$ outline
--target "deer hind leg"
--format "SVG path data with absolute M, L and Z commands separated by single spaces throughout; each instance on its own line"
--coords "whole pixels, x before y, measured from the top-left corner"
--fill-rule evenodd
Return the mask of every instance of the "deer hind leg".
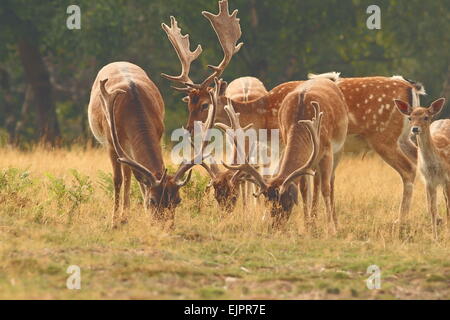
M 434 238 L 437 240 L 438 236 L 437 235 L 437 210 L 436 197 L 437 199 L 436 191 L 436 187 L 429 184 L 427 184 L 426 187 L 427 197 L 428 211 L 431 217 L 432 226 L 432 230 Z
M 369 143 L 376 152 L 380 155 L 382 159 L 397 171 L 401 176 L 403 184 L 403 190 L 402 199 L 398 221 L 401 226 L 410 210 L 413 191 L 413 185 L 416 173 L 416 164 L 408 158 L 400 149 L 397 145 L 396 141 L 391 141 L 385 137 L 383 140 L 380 138 L 376 140 L 385 143 L 392 143 L 390 144 L 383 144 L 369 140 Z
M 112 218 L 112 228 L 117 227 L 118 221 L 118 214 L 120 206 L 120 193 L 123 179 L 121 167 L 123 166 L 117 161 L 118 158 L 116 152 L 113 150 L 109 150 L 110 158 L 112 165 L 113 172 L 114 194 L 114 206 Z
M 122 166 L 122 173 L 124 181 L 124 186 L 123 203 L 123 207 L 121 221 L 122 223 L 126 223 L 128 218 L 129 209 L 130 203 L 130 197 L 131 177 L 131 173 L 132 173 L 131 169 L 127 166 Z
M 335 214 L 333 211 L 333 205 L 331 201 L 331 180 L 333 173 L 333 156 L 329 153 L 323 157 L 319 165 L 321 174 L 321 190 L 325 205 L 326 209 L 328 233 L 332 235 L 335 235 L 337 231 L 335 221 Z

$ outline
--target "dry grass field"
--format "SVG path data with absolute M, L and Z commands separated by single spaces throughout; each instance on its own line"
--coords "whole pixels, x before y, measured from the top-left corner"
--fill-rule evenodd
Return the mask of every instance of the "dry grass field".
M 104 149 L 75 149 L 67 150 L 22 152 L 12 149 L 0 149 L 0 299 L 250 299 L 450 299 L 450 238 L 445 226 L 441 226 L 439 242 L 432 239 L 430 221 L 426 213 L 424 190 L 421 181 L 417 179 L 412 211 L 401 238 L 396 237 L 394 221 L 397 216 L 401 187 L 399 176 L 376 156 L 345 157 L 337 172 L 336 201 L 340 222 L 340 229 L 336 237 L 327 237 L 324 231 L 324 210 L 321 206 L 318 233 L 312 235 L 304 230 L 302 209 L 298 206 L 285 229 L 276 231 L 269 229 L 270 221 L 264 218 L 264 208 L 248 206 L 243 210 L 241 205 L 231 214 L 221 213 L 211 194 L 205 195 L 203 190 L 208 182 L 201 168 L 197 170 L 190 185 L 182 191 L 183 205 L 177 209 L 174 227 L 170 228 L 152 220 L 142 209 L 137 186 L 133 185 L 133 201 L 129 223 L 116 230 L 107 228 L 112 207 L 112 189 L 110 162 Z M 374 264 L 382 270 L 381 290 L 370 290 L 366 287 L 367 267 Z M 66 289 L 67 269 L 71 264 L 81 267 L 81 290 Z M 440 215 L 445 217 L 442 193 L 439 193 Z

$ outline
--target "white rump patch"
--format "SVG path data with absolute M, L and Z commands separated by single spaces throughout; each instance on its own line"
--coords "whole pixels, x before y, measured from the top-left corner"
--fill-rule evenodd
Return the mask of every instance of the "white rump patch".
M 396 80 L 406 81 L 403 76 L 397 75 L 393 75 L 391 78 L 391 79 Z
M 426 93 L 425 89 L 423 85 L 421 85 L 418 89 L 415 85 L 414 91 L 415 91 L 417 95 L 426 95 Z M 404 81 L 408 83 L 410 83 L 402 76 L 399 75 L 395 75 L 390 78 L 394 80 L 399 80 Z
M 308 75 L 308 79 L 314 79 L 321 78 L 325 78 L 333 81 L 336 82 L 340 79 L 340 73 L 338 72 L 327 72 L 329 73 L 317 74 L 309 73 Z

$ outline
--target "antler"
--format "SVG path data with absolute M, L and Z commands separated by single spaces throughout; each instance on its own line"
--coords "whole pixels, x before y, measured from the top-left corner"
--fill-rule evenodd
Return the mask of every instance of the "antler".
M 233 141 L 233 157 L 234 161 L 238 159 L 238 155 L 240 155 L 242 160 L 245 151 L 240 148 L 238 142 L 237 144 L 237 139 L 236 135 L 242 133 L 252 127 L 253 123 L 248 124 L 246 127 L 242 128 L 239 119 L 240 113 L 236 113 L 232 104 L 231 99 L 227 98 L 227 105 L 224 106 L 224 110 L 225 110 L 230 120 L 231 127 L 221 122 L 215 123 L 215 126 L 223 130 Z
M 194 52 L 190 52 L 189 35 L 181 36 L 181 30 L 178 26 L 175 18 L 171 16 L 171 28 L 163 23 L 162 26 L 177 53 L 182 66 L 182 71 L 180 76 L 170 76 L 166 74 L 161 74 L 164 78 L 181 83 L 186 86 L 182 88 L 173 87 L 178 91 L 189 92 L 194 88 L 201 89 L 209 86 L 214 79 L 220 77 L 231 60 L 232 56 L 239 51 L 243 43 L 236 44 L 242 34 L 238 18 L 237 17 L 238 10 L 233 11 L 231 15 L 229 13 L 228 0 L 221 0 L 219 3 L 219 13 L 215 15 L 209 12 L 203 11 L 202 15 L 209 20 L 218 38 L 224 53 L 224 57 L 221 63 L 217 66 L 208 65 L 214 72 L 209 76 L 200 84 L 194 84 L 192 80 L 188 77 L 191 63 L 201 54 L 202 50 L 200 44 Z
M 190 46 L 189 35 L 187 34 L 183 36 L 176 20 L 172 15 L 171 18 L 171 28 L 164 23 L 161 25 L 171 43 L 175 50 L 181 63 L 182 69 L 180 76 L 172 76 L 162 73 L 161 75 L 167 79 L 172 81 L 179 82 L 183 84 L 193 84 L 193 81 L 189 78 L 190 66 L 193 61 L 197 59 L 202 52 L 202 48 L 199 44 L 194 51 L 190 52 Z M 179 88 L 173 87 L 177 90 L 184 91 L 188 91 L 190 88 Z
M 229 118 L 231 125 L 231 127 L 222 123 L 216 123 L 215 126 L 225 131 L 233 140 L 234 148 L 233 159 L 237 160 L 237 154 L 244 155 L 244 152 L 237 142 L 236 134 L 242 134 L 246 130 L 253 126 L 253 122 L 242 129 L 239 118 L 240 114 L 235 112 L 232 103 L 229 98 L 227 104 L 224 108 Z M 252 145 L 249 151 L 249 155 L 247 155 L 244 159 L 245 163 L 240 165 L 227 165 L 226 163 L 222 162 L 225 167 L 229 170 L 236 170 L 237 172 L 232 176 L 231 183 L 233 184 L 244 174 L 248 174 L 255 179 L 248 179 L 259 185 L 262 189 L 266 187 L 266 185 L 263 178 L 258 171 L 254 167 L 249 164 L 249 156 L 252 152 L 254 145 Z M 234 134 L 230 133 L 234 130 Z M 240 159 L 244 158 L 242 156 L 241 155 Z
M 201 138 L 202 144 L 197 154 L 193 157 L 189 163 L 185 163 L 181 164 L 177 171 L 175 175 L 175 179 L 177 182 L 179 178 L 183 176 L 185 172 L 193 167 L 194 165 L 199 164 L 205 168 L 212 177 L 215 175 L 213 170 L 203 161 L 210 156 L 209 154 L 206 156 L 203 155 L 203 151 L 207 141 L 205 139 L 209 129 L 213 128 L 218 102 L 218 96 L 222 81 L 215 78 L 215 88 L 209 92 L 210 98 L 212 102 L 212 107 L 209 108 L 208 112 L 208 116 L 204 123 L 200 123 L 201 134 Z M 182 185 L 186 184 L 190 180 L 186 179 L 185 181 L 177 183 Z M 195 147 L 191 140 L 191 145 L 195 148 Z M 190 171 L 188 178 L 190 178 Z
M 109 79 L 100 80 L 100 86 L 101 98 L 103 107 L 103 111 L 105 115 L 110 128 L 113 144 L 115 150 L 118 156 L 118 161 L 127 165 L 141 174 L 144 178 L 149 186 L 155 187 L 161 184 L 164 180 L 166 176 L 166 170 L 163 174 L 162 178 L 159 180 L 157 180 L 153 173 L 127 155 L 120 144 L 118 137 L 115 118 L 114 114 L 115 102 L 118 95 L 126 93 L 124 90 L 119 89 L 115 90 L 111 93 L 107 91 L 105 86 Z
M 320 143 L 320 135 L 321 123 L 323 115 L 323 112 L 320 111 L 320 105 L 314 101 L 310 104 L 312 104 L 314 111 L 314 117 L 310 120 L 301 120 L 297 123 L 305 125 L 310 136 L 312 143 L 312 147 L 313 149 L 309 158 L 304 165 L 293 172 L 285 179 L 280 188 L 280 194 L 282 194 L 284 189 L 289 185 L 292 181 L 300 176 L 307 175 L 314 175 L 310 168 L 316 161 L 318 156 Z
M 215 71 L 212 74 L 204 80 L 200 87 L 207 87 L 215 77 L 220 77 L 234 55 L 239 51 L 243 44 L 242 42 L 238 44 L 237 43 L 242 34 L 240 24 L 240 20 L 237 16 L 238 11 L 236 8 L 230 16 L 229 11 L 228 0 L 219 1 L 219 13 L 215 15 L 209 12 L 203 10 L 202 15 L 209 20 L 218 38 L 224 53 L 224 58 L 218 66 L 207 66 Z

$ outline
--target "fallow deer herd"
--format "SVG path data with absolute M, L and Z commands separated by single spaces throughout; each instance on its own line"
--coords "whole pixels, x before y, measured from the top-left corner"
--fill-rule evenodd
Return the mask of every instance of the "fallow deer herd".
M 140 184 L 145 206 L 158 217 L 173 218 L 174 210 L 181 201 L 179 190 L 189 181 L 193 165 L 201 165 L 209 174 L 215 197 L 221 208 L 232 212 L 240 195 L 245 202 L 247 195 L 239 188 L 245 183 L 255 184 L 257 191 L 255 197 L 262 195 L 276 225 L 286 221 L 298 200 L 299 192 L 302 196 L 305 221 L 307 226 L 315 220 L 319 206 L 319 196 L 321 192 L 324 201 L 329 233 L 336 234 L 338 222 L 334 201 L 335 172 L 347 139 L 362 139 L 388 164 L 399 173 L 403 184 L 403 191 L 398 224 L 402 225 L 410 209 L 416 168 L 424 178 L 434 237 L 437 238 L 437 225 L 439 221 L 436 204 L 436 186 L 443 186 L 446 200 L 447 224 L 450 230 L 450 120 L 431 121 L 443 108 L 445 100 L 439 99 L 426 108 L 420 107 L 420 96 L 426 94 L 423 86 L 400 76 L 382 77 L 341 78 L 339 73 L 333 72 L 318 75 L 310 74 L 308 80 L 285 82 L 268 91 L 258 78 L 244 77 L 232 81 L 229 85 L 220 78 L 243 44 L 238 42 L 242 34 L 237 9 L 230 14 L 227 0 L 219 0 L 219 14 L 203 12 L 216 34 L 224 54 L 222 61 L 216 66 L 208 65 L 212 72 L 202 81 L 196 84 L 189 76 L 192 62 L 202 54 L 201 45 L 191 52 L 189 35 L 182 35 L 176 19 L 170 16 L 171 25 L 161 24 L 181 63 L 181 74 L 177 76 L 160 75 L 178 85 L 173 88 L 186 94 L 183 100 L 187 105 L 189 116 L 186 129 L 193 134 L 195 122 L 201 122 L 202 138 L 214 127 L 244 131 L 250 129 L 280 130 L 283 149 L 278 171 L 269 177 L 258 172 L 258 166 L 249 162 L 252 145 L 239 146 L 235 137 L 231 139 L 234 145 L 233 163 L 223 163 L 224 168 L 212 161 L 207 161 L 202 148 L 191 160 L 182 163 L 174 175 L 169 175 L 164 164 L 161 140 L 164 129 L 164 101 L 157 87 L 141 68 L 128 62 L 111 63 L 100 70 L 92 88 L 88 112 L 91 130 L 98 141 L 107 147 L 113 168 L 114 191 L 113 227 L 125 221 L 129 202 L 131 172 Z M 124 187 L 122 208 L 120 211 L 120 198 L 122 183 Z M 238 154 L 243 155 L 244 163 L 238 163 Z M 416 136 L 417 146 L 411 139 L 411 134 Z

